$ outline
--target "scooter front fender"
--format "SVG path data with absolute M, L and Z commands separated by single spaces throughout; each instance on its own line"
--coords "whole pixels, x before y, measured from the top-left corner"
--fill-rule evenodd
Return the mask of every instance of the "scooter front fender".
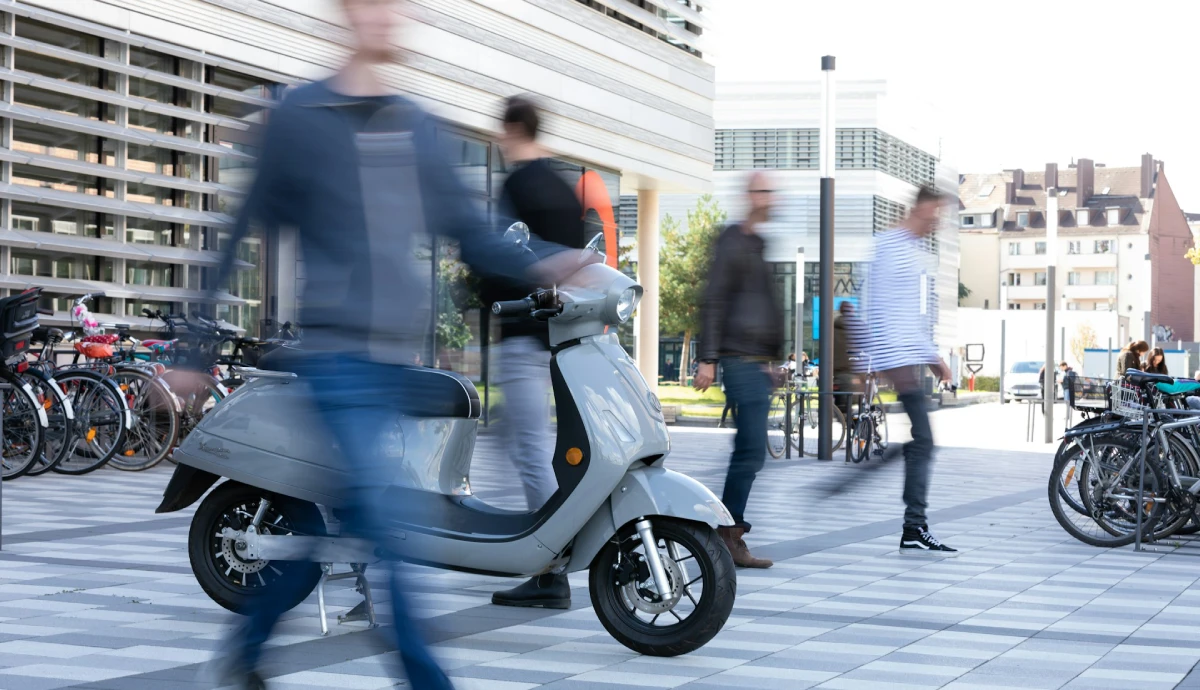
M 649 466 L 630 470 L 575 538 L 566 571 L 573 572 L 589 568 L 593 559 L 621 527 L 642 518 L 659 516 L 707 524 L 712 528 L 734 525 L 734 520 L 722 502 L 705 486 L 691 477 L 665 468 Z

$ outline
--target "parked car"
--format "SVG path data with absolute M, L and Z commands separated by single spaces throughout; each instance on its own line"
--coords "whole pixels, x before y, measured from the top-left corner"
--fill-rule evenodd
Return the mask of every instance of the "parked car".
M 1006 402 L 1019 399 L 1041 398 L 1041 386 L 1039 382 L 1039 373 L 1044 365 L 1044 361 L 1017 361 L 1011 365 L 1005 375 L 1005 385 L 1004 398 Z

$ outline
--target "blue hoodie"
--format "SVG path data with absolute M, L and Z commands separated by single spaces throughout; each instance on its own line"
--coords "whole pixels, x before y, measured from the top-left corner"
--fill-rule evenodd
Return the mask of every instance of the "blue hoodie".
M 403 97 L 359 98 L 337 93 L 324 81 L 293 89 L 271 115 L 264 137 L 258 173 L 234 228 L 231 249 L 221 268 L 219 286 L 230 273 L 235 248 L 254 222 L 271 232 L 281 226 L 297 228 L 305 276 L 299 321 L 305 330 L 305 348 L 353 354 L 374 361 L 407 365 L 422 350 L 431 328 L 432 280 L 429 240 L 432 233 L 458 241 L 461 257 L 478 275 L 532 288 L 524 276 L 535 255 L 501 240 L 478 211 L 437 145 L 432 118 Z

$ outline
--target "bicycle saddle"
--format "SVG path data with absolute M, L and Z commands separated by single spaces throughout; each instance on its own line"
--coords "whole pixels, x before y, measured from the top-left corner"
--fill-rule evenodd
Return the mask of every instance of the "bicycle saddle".
M 1170 384 L 1175 383 L 1175 378 L 1168 375 L 1133 370 L 1126 372 L 1126 376 L 1130 383 L 1137 385 L 1143 385 L 1151 383 L 1161 383 Z
M 1200 397 L 1194 396 L 1188 396 L 1185 400 L 1188 409 L 1195 410 L 1200 410 Z

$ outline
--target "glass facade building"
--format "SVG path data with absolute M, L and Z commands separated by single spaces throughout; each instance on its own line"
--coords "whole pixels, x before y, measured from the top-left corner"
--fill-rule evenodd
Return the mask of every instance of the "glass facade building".
M 3 94 L 0 157 L 0 290 L 19 291 L 33 285 L 44 287 L 43 305 L 57 312 L 45 320 L 65 324 L 72 299 L 87 292 L 105 292 L 90 308 L 101 318 L 148 328 L 142 309 L 181 313 L 201 309 L 254 333 L 261 317 L 265 252 L 261 236 L 249 238 L 238 250 L 237 275 L 213 294 L 212 283 L 244 185 L 243 175 L 255 157 L 251 143 L 287 77 L 29 5 L 0 6 Z

